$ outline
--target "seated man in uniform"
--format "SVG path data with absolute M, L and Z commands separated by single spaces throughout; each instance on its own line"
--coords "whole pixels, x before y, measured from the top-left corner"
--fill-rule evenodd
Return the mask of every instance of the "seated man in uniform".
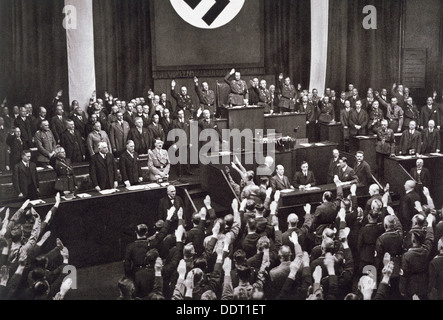
M 149 174 L 150 180 L 156 182 L 160 180 L 165 181 L 169 178 L 170 164 L 169 158 L 167 150 L 163 150 L 163 141 L 158 136 L 155 140 L 155 148 L 148 151 L 148 160 Z
M 316 180 L 313 172 L 308 170 L 309 166 L 307 162 L 303 161 L 301 165 L 301 172 L 296 172 L 294 176 L 293 183 L 294 187 L 297 188 L 302 189 L 309 188 L 316 185 Z
M 248 105 L 249 96 L 248 87 L 245 81 L 241 79 L 241 73 L 236 71 L 235 69 L 232 69 L 230 73 L 223 80 L 230 86 L 231 90 L 228 101 L 229 107 L 236 106 L 241 106 Z M 235 79 L 229 80 L 234 74 L 235 74 Z

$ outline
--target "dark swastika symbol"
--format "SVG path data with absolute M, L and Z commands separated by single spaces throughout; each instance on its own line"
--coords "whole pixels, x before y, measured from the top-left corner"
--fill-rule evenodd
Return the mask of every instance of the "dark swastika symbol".
M 231 0 L 215 0 L 216 2 L 210 9 L 203 17 L 202 20 L 205 21 L 208 26 L 210 26 L 217 18 L 222 12 L 229 4 Z M 195 9 L 202 0 L 183 0 L 193 9 Z

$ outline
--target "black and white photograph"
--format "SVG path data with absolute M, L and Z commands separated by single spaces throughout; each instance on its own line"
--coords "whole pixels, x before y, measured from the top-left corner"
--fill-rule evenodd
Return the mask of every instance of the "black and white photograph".
M 162 305 L 162 315 L 171 318 L 275 317 L 278 311 L 289 314 L 301 300 L 350 300 L 407 301 L 443 300 L 443 1 L 435 0 L 0 0 L 0 300 L 143 301 L 142 308 Z

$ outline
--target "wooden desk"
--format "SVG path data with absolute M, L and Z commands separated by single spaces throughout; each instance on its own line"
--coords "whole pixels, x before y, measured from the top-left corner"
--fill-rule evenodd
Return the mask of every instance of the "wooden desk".
M 55 238 L 60 238 L 69 251 L 69 263 L 78 268 L 120 261 L 124 258 L 125 249 L 128 244 L 135 240 L 135 227 L 142 222 L 147 225 L 152 234 L 155 221 L 159 200 L 166 195 L 166 187 L 159 187 L 147 190 L 137 191 L 129 191 L 125 188 L 118 188 L 119 192 L 108 195 L 102 195 L 97 192 L 88 192 L 91 196 L 90 198 L 69 200 L 61 200 L 60 206 L 54 215 L 50 224 L 51 235 L 41 252 L 47 252 L 55 247 Z M 54 203 L 54 198 L 44 198 L 45 204 L 34 205 L 34 208 L 40 215 L 43 220 Z M 9 205 L 13 208 L 19 208 L 23 202 Z M 177 187 L 186 186 L 182 184 L 176 184 Z M 16 211 L 12 208 L 11 215 Z
M 337 143 L 338 145 L 339 150 L 344 150 L 344 138 L 341 123 L 331 123 L 327 124 L 323 123 L 320 123 L 320 140 L 323 141 L 328 141 Z
M 282 133 L 283 136 L 287 136 L 299 139 L 306 138 L 306 113 L 283 113 L 281 114 L 264 115 L 264 126 L 265 130 L 274 129 L 276 130 L 276 133 Z M 294 129 L 298 127 L 299 129 L 295 134 Z
M 264 107 L 260 106 L 250 106 L 248 107 L 233 107 L 227 109 L 228 115 L 228 125 L 230 130 L 235 129 L 239 129 L 241 132 L 245 129 L 251 129 L 255 136 L 255 130 L 258 129 L 264 130 Z

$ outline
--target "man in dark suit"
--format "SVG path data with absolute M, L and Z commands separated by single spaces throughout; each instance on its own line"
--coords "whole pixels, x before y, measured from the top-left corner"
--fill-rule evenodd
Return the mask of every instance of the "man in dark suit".
M 109 153 L 108 144 L 105 142 L 98 142 L 98 152 L 92 156 L 89 169 L 90 173 L 90 178 L 94 187 L 96 191 L 99 191 L 118 187 L 117 174 L 117 170 L 115 160 L 113 155 Z
M 393 98 L 397 98 L 398 104 L 404 111 L 406 104 L 405 99 L 404 86 L 400 84 L 400 85 L 397 86 L 394 82 L 391 92 Z
M 222 142 L 222 134 L 216 123 L 211 119 L 209 110 L 204 110 L 202 114 L 202 118 L 198 123 L 200 131 L 206 130 L 207 129 L 214 130 L 218 133 L 219 141 Z
M 276 168 L 276 174 L 275 176 L 271 178 L 271 186 L 274 193 L 277 189 L 278 190 L 295 189 L 294 188 L 290 183 L 288 177 L 284 175 L 285 169 L 282 165 L 278 165 Z
M 339 163 L 340 167 L 338 171 L 338 180 L 343 183 L 347 183 L 351 184 L 355 183 L 359 183 L 359 181 L 358 177 L 355 173 L 355 172 L 352 168 L 348 166 L 347 161 L 348 161 L 346 157 L 342 157 L 341 159 L 340 157 Z
M 382 179 L 384 176 L 384 160 L 386 156 L 395 156 L 395 137 L 394 133 L 392 129 L 388 128 L 388 121 L 385 119 L 381 121 L 381 126 L 378 130 L 377 134 L 376 151 L 376 159 L 377 171 L 378 179 Z
M 123 120 L 123 113 L 119 110 L 116 115 L 118 120 L 111 124 L 110 133 L 110 140 L 113 151 L 114 156 L 118 158 L 125 150 L 130 128 L 129 124 Z
M 399 153 L 403 155 L 411 155 L 420 154 L 421 152 L 421 146 L 422 142 L 421 133 L 417 130 L 416 129 L 416 125 L 415 121 L 411 121 L 409 125 L 409 130 L 404 131 L 402 134 L 400 141 L 400 149 Z
M 4 122 L 5 128 L 10 129 L 12 128 L 14 123 L 14 119 L 10 116 L 10 112 L 8 107 L 6 106 L 2 106 L 2 118 L 4 119 L 5 123 Z
M 440 114 L 439 107 L 435 104 L 433 99 L 432 97 L 428 97 L 427 101 L 427 105 L 421 108 L 420 117 L 420 122 L 419 120 L 420 128 L 421 130 L 426 129 L 430 120 L 434 120 L 437 129 L 440 130 Z
M 431 175 L 428 169 L 424 167 L 424 160 L 422 159 L 417 159 L 416 163 L 416 167 L 415 167 L 410 170 L 410 174 L 415 181 L 416 182 L 418 191 L 422 191 L 423 187 L 427 187 L 429 190 L 431 183 Z
M 414 121 L 417 123 L 419 120 L 420 114 L 418 110 L 416 105 L 413 102 L 413 101 L 412 97 L 408 97 L 410 98 L 407 98 L 407 103 L 404 110 L 404 118 L 402 130 L 408 130 L 410 121 Z
M 304 207 L 306 215 L 304 217 L 304 222 L 301 228 L 298 227 L 299 219 L 297 215 L 293 213 L 288 215 L 287 221 L 288 225 L 288 229 L 282 235 L 282 245 L 286 245 L 290 247 L 292 253 L 294 257 L 295 255 L 294 245 L 290 239 L 292 232 L 296 232 L 298 238 L 298 242 L 306 252 L 308 249 L 308 236 L 312 223 L 311 209 L 311 205 L 307 203 Z
M 36 165 L 32 162 L 30 162 L 31 156 L 31 152 L 28 150 L 24 150 L 21 155 L 22 159 L 21 161 L 17 163 L 14 167 L 12 179 L 14 188 L 19 198 L 23 198 L 33 200 L 37 199 L 39 196 L 39 182 L 36 169 Z
M 170 184 L 167 188 L 167 195 L 161 199 L 160 199 L 158 208 L 157 213 L 157 219 L 155 220 L 166 220 L 168 210 L 172 207 L 176 208 L 174 215 L 177 219 L 177 211 L 181 208 L 185 209 L 184 203 L 181 197 L 176 195 L 176 190 L 175 186 L 171 185 Z
M 21 159 L 21 155 L 23 150 L 25 150 L 25 145 L 21 137 L 21 131 L 19 127 L 16 127 L 13 131 L 13 133 L 9 135 L 6 139 L 6 144 L 10 147 L 9 164 L 11 169 L 14 169 L 15 164 L 17 164 Z
M 401 198 L 400 205 L 399 219 L 403 227 L 403 232 L 408 232 L 411 228 L 412 222 L 411 222 L 414 215 L 420 213 L 416 209 L 415 202 L 420 202 L 420 197 L 415 190 L 416 186 L 416 182 L 412 180 L 409 180 L 405 182 L 404 188 L 405 190 L 405 195 Z
M 131 130 L 133 128 L 135 128 L 135 118 L 133 117 L 134 113 L 134 104 L 131 102 L 127 104 L 125 112 L 123 114 L 123 120 L 127 122 L 130 126 Z
M 142 171 L 140 165 L 138 161 L 138 155 L 135 151 L 135 145 L 132 140 L 128 140 L 126 146 L 126 151 L 122 153 L 119 163 L 120 171 L 121 176 L 124 183 L 126 187 L 127 187 L 141 183 L 143 180 Z
M 53 132 L 56 143 L 59 144 L 60 142 L 61 137 L 62 133 L 66 130 L 65 124 L 65 120 L 67 120 L 64 114 L 64 110 L 62 105 L 58 105 L 56 108 L 56 115 L 52 117 L 51 122 L 51 131 Z
M 39 129 L 42 121 L 47 120 L 46 118 L 46 114 L 47 114 L 46 108 L 42 107 L 40 107 L 38 117 L 33 117 L 32 119 L 33 123 L 33 127 L 32 131 L 33 137 L 35 134 Z
M 183 134 L 179 137 L 176 137 L 175 145 L 174 143 L 173 148 L 178 150 L 179 162 L 177 165 L 177 175 L 179 179 L 183 174 L 183 169 L 185 169 L 186 174 L 192 175 L 190 161 L 190 156 L 192 145 L 190 142 L 190 121 L 185 119 L 184 112 L 182 109 L 177 112 L 177 119 L 173 123 L 173 128 L 181 131 L 177 132 Z M 186 157 L 179 152 L 184 152 L 186 149 Z
M 350 128 L 350 136 L 366 135 L 367 133 L 367 129 L 369 118 L 367 112 L 362 109 L 362 102 L 358 99 L 355 104 L 355 111 L 353 108 L 351 111 L 349 120 Z
M 340 114 L 341 110 L 345 109 L 345 103 L 347 100 L 346 96 L 346 92 L 342 91 L 340 95 L 340 98 L 336 100 L 336 107 L 335 109 L 338 114 Z M 335 118 L 338 119 L 338 117 Z
M 298 112 L 307 114 L 306 115 L 307 133 L 307 137 L 309 141 L 309 142 L 313 142 L 317 141 L 316 126 L 316 125 L 318 121 L 318 108 L 311 102 L 309 100 L 308 96 L 302 96 L 301 101 L 298 105 Z
M 153 139 L 148 129 L 143 127 L 143 121 L 141 117 L 135 118 L 135 123 L 136 127 L 130 130 L 128 136 L 128 140 L 134 141 L 135 147 L 135 151 L 139 154 L 148 154 L 148 150 L 152 149 Z
M 75 129 L 75 124 L 74 120 L 66 120 L 66 130 L 62 134 L 60 144 L 65 150 L 66 154 L 66 158 L 70 159 L 74 163 L 83 162 L 85 159 L 85 142 L 79 131 Z
M 152 121 L 150 125 L 148 127 L 149 132 L 150 130 L 150 135 L 155 138 L 160 138 L 163 142 L 164 143 L 166 139 L 165 133 L 162 126 L 160 124 L 160 118 L 158 114 L 154 114 L 152 117 Z M 153 145 L 149 148 L 153 148 L 154 147 Z
M 165 109 L 169 109 L 174 119 L 175 110 L 172 105 L 172 104 L 168 99 L 167 101 L 167 97 L 166 93 L 161 93 L 160 98 L 159 105 L 160 105 Z
M 359 150 L 356 154 L 357 163 L 356 164 L 354 170 L 359 180 L 360 184 L 364 185 L 365 187 L 369 187 L 369 186 L 372 182 L 372 175 L 370 166 L 364 159 L 364 152 Z
M 14 126 L 20 128 L 21 134 L 21 141 L 22 139 L 24 145 L 24 149 L 27 149 L 33 146 L 33 138 L 31 130 L 32 125 L 31 123 L 31 119 L 27 117 L 27 110 L 24 106 L 20 108 L 20 112 L 19 116 L 15 119 Z
M 421 136 L 422 134 L 422 148 L 421 150 L 422 154 L 437 153 L 439 153 L 441 148 L 440 132 L 439 131 L 435 129 L 435 124 L 434 120 L 430 120 L 428 124 L 428 127 L 422 131 Z
M 339 151 L 338 149 L 334 149 L 332 153 L 333 153 L 333 157 L 330 162 L 328 168 L 327 179 L 327 183 L 329 184 L 334 182 L 334 179 L 335 175 L 338 175 L 339 165 Z
M 296 172 L 293 179 L 293 186 L 296 188 L 302 189 L 309 188 L 316 185 L 316 180 L 313 172 L 309 170 L 309 166 L 307 162 L 303 161 L 301 165 L 301 172 Z
M 312 230 L 317 232 L 317 237 L 321 237 L 323 229 L 323 227 L 333 224 L 337 215 L 337 204 L 333 201 L 333 197 L 332 192 L 326 191 L 322 197 L 322 204 L 317 207 L 313 215 L 312 220 Z M 315 244 L 319 244 L 318 242 Z
M 73 120 L 74 124 L 75 130 L 78 131 L 82 138 L 85 139 L 90 132 L 86 132 L 86 128 L 88 121 L 86 114 L 81 108 L 82 107 L 77 106 L 74 110 L 74 112 L 71 118 Z
M 352 93 L 352 95 L 348 97 L 348 99 L 351 103 L 351 107 L 354 109 L 356 109 L 356 105 L 357 101 L 361 101 L 360 97 L 359 96 L 358 90 L 357 88 L 353 88 Z
M 170 131 L 174 128 L 174 122 L 173 120 L 169 109 L 164 109 L 163 111 L 163 115 L 160 119 L 160 124 L 163 129 L 165 137 L 165 148 L 168 149 L 172 145 L 172 141 L 168 141 L 168 135 Z

